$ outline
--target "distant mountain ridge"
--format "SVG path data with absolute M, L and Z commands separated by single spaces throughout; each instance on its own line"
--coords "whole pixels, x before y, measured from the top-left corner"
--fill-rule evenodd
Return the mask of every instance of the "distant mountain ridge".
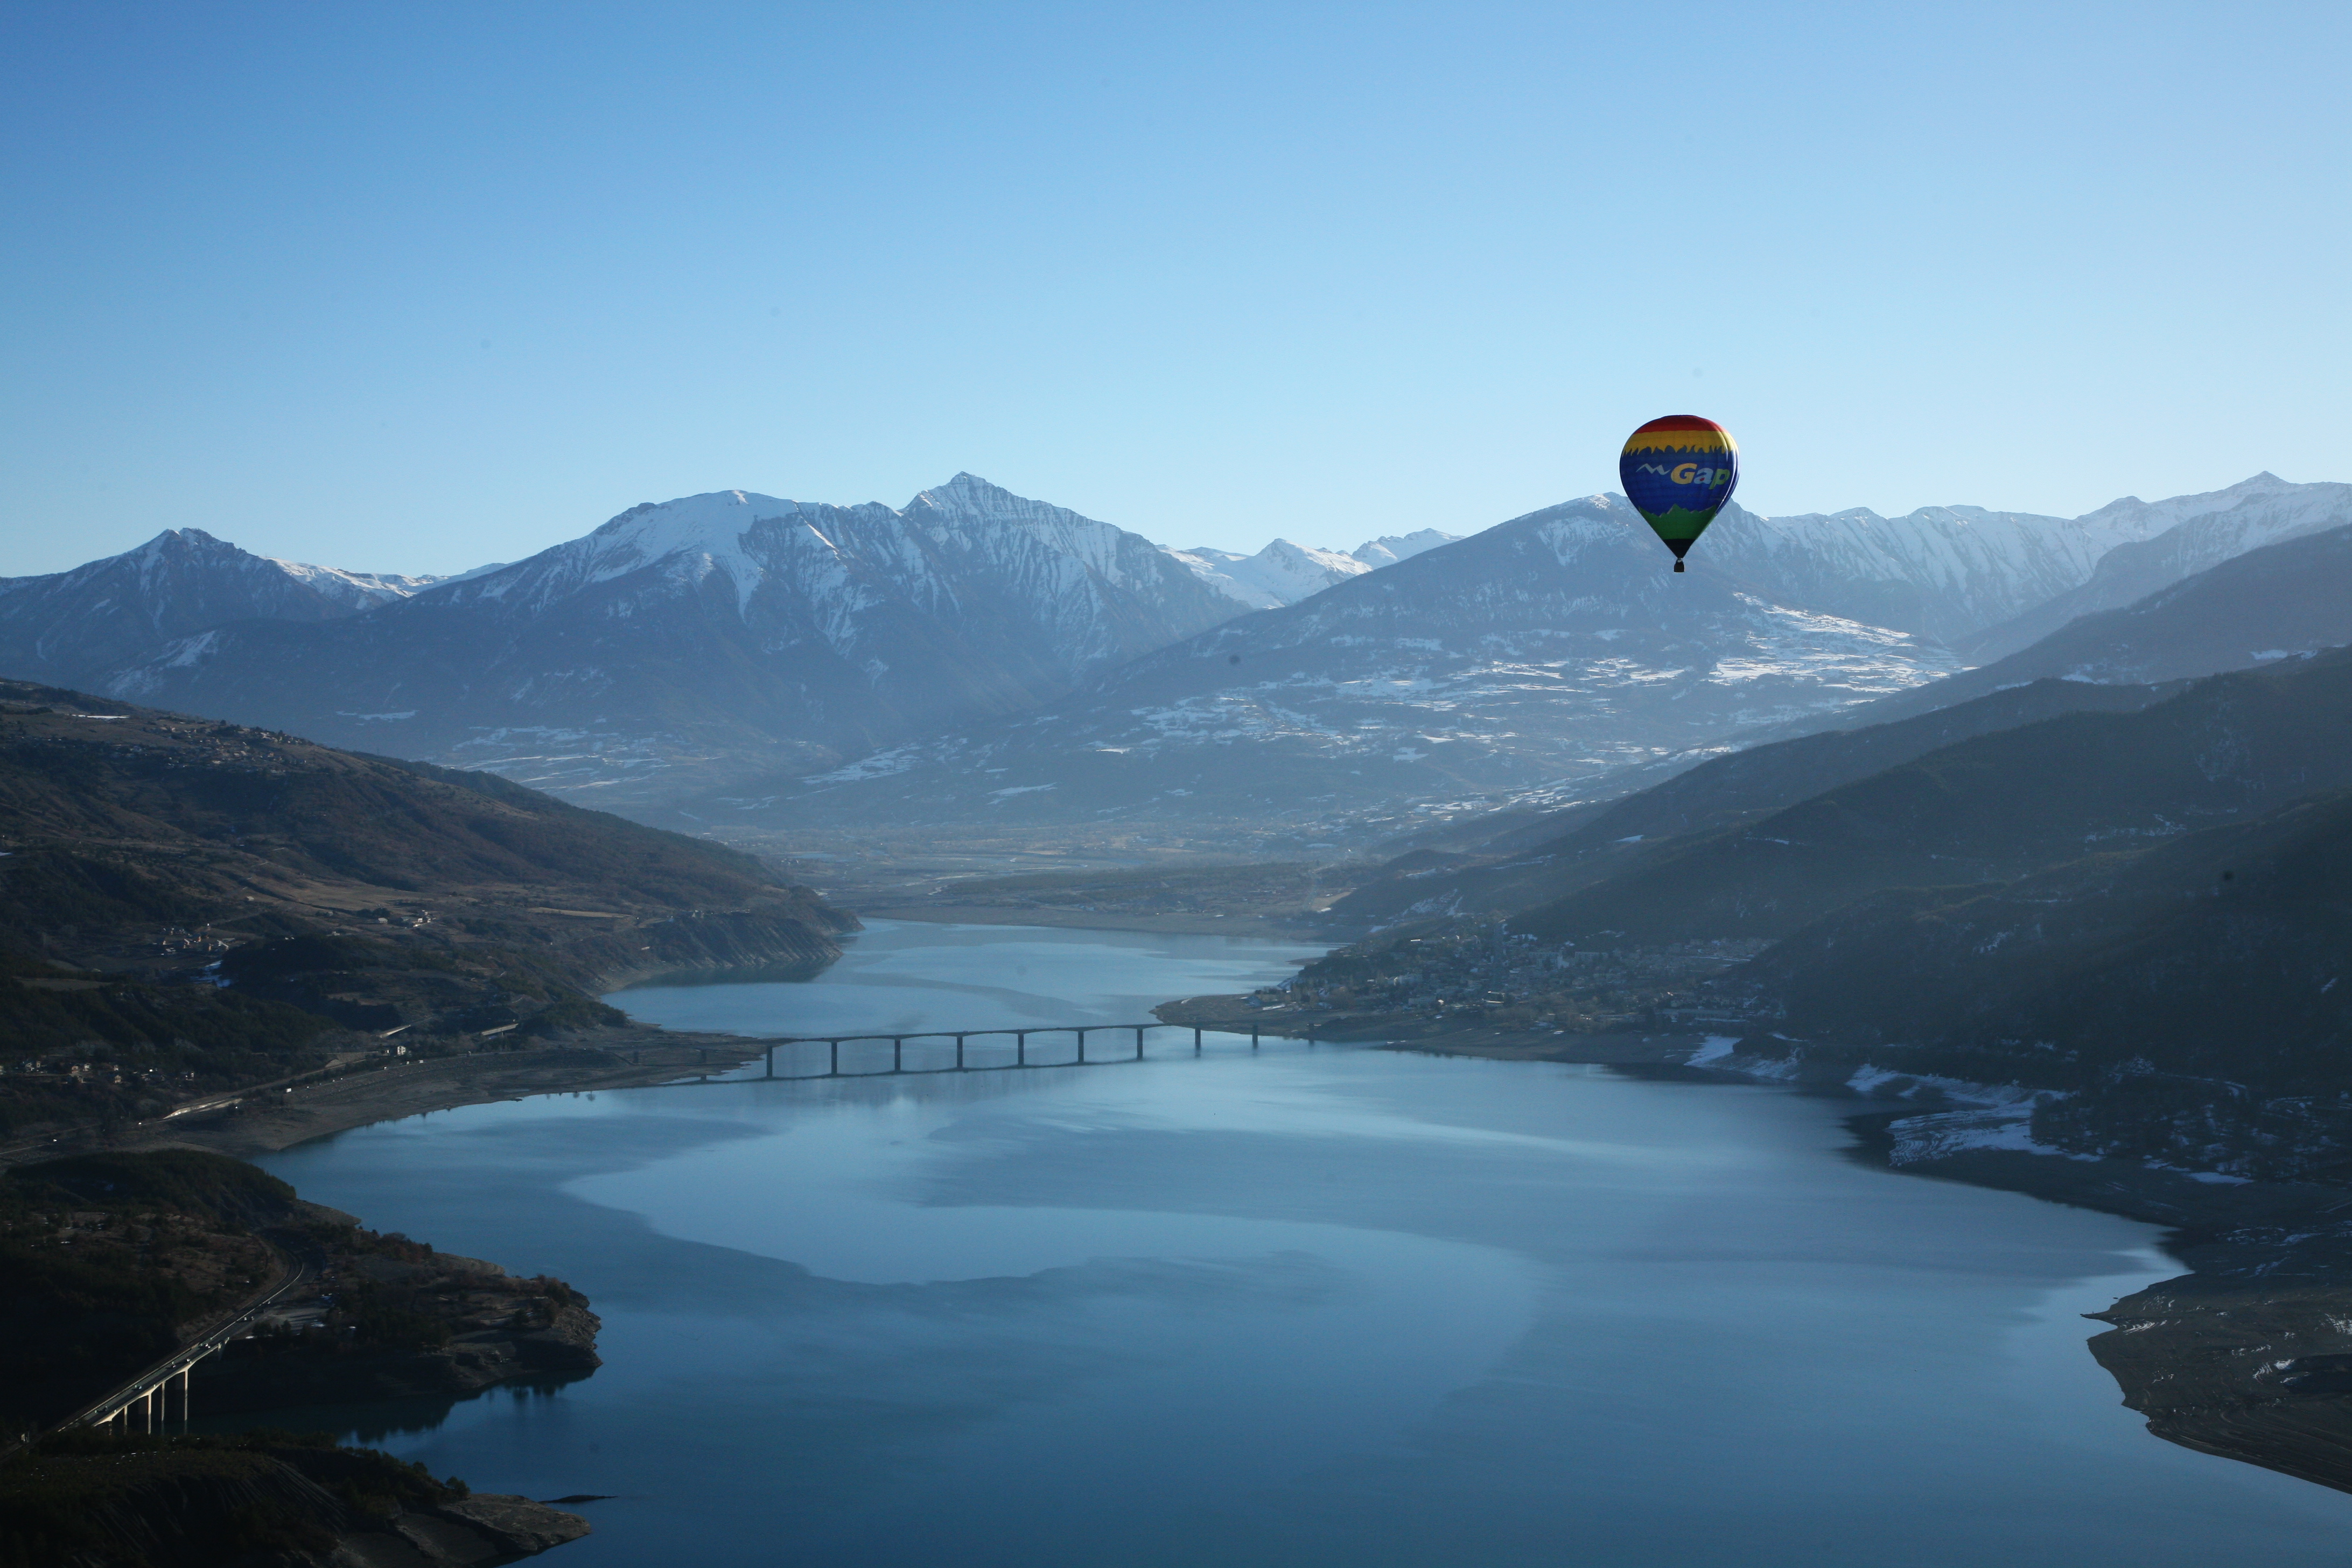
M 1111 670 L 1072 697 L 1034 710 L 893 748 L 824 774 L 724 792 L 690 807 L 709 821 L 1229 820 L 1310 831 L 1370 832 L 1416 800 L 1458 801 L 1572 781 L 1920 684 L 1955 668 L 1948 652 L 1917 637 L 1778 605 L 1704 562 L 1674 577 L 1642 520 L 1618 497 L 1597 496 L 1529 514 L 1335 585 L 1297 604 L 1235 619 Z
M 1204 546 L 1168 552 L 1203 581 L 1237 602 L 1255 610 L 1292 604 L 1352 577 L 1462 538 L 1433 528 L 1370 541 L 1350 553 L 1297 545 L 1279 537 L 1254 555 Z
M 1741 576 L 1778 601 L 1937 637 L 1976 659 L 2021 647 L 2088 610 L 2119 606 L 2248 548 L 2352 521 L 2352 485 L 2289 483 L 2265 472 L 2221 490 L 2148 503 L 2128 496 L 2074 520 L 1966 507 L 1931 507 L 1890 520 L 1861 508 L 1832 514 L 1762 517 L 1733 505 L 1719 517 L 1700 547 L 1721 569 Z
M 2352 488 L 2255 477 L 2225 490 L 2148 503 L 2127 498 L 2074 521 L 1963 507 L 1772 519 L 1729 508 L 1694 556 L 1712 585 L 1655 602 L 1642 531 L 1605 496 L 1528 516 L 1602 518 L 1609 544 L 1584 565 L 1481 542 L 1527 518 L 1458 539 L 1433 528 L 1369 542 L 1347 554 L 1276 541 L 1257 553 L 1175 549 L 963 474 L 897 509 L 793 501 L 737 489 L 641 505 L 527 560 L 440 581 L 332 571 L 254 556 L 191 529 L 62 574 L 0 582 L 0 672 L 58 680 L 381 752 L 483 768 L 619 807 L 778 793 L 775 780 L 851 771 L 824 786 L 862 798 L 923 744 L 940 767 L 974 727 L 1031 719 L 1023 742 L 1036 760 L 1052 736 L 1072 749 L 1051 765 L 1010 764 L 991 799 L 1050 817 L 1076 801 L 1075 775 L 1115 752 L 1165 759 L 1181 743 L 1262 759 L 1288 810 L 1321 799 L 1379 812 L 1570 799 L 1610 767 L 1661 767 L 1898 692 L 1909 713 L 2076 666 L 1968 677 L 1911 692 L 1961 663 L 1943 648 L 1988 647 L 2053 614 L 2273 541 L 2352 524 Z M 1279 682 L 1182 689 L 1190 638 L 1262 626 L 1293 666 Z M 1094 689 L 1139 710 L 1065 731 L 1067 700 Z M 1746 597 L 1717 647 L 1705 642 L 1717 587 Z M 1367 583 L 1414 607 L 1411 616 L 1360 615 Z M 2208 672 L 2195 656 L 2154 673 L 2100 676 L 2131 682 Z M 1567 645 L 1612 628 L 1612 595 L 1628 650 Z M 1321 626 L 1328 658 L 1284 641 Z M 1087 810 L 1129 809 L 1132 792 L 1120 785 Z M 1245 810 L 1263 788 L 1217 796 Z M 1661 605 L 1696 617 L 1643 623 Z
M 1490 919 L 1515 915 L 1612 877 L 1669 841 L 1733 826 L 1970 739 L 2074 712 L 2133 712 L 2179 692 L 2186 684 L 2119 686 L 2043 679 L 1900 721 L 1824 731 L 1718 755 L 1646 789 L 1509 825 L 1466 850 L 1404 853 L 1330 907 L 1333 920 L 1369 931 L 1429 917 Z
M 238 620 L 320 621 L 340 618 L 410 596 L 445 579 L 352 572 L 255 555 L 197 529 L 167 530 L 137 549 L 58 574 L 0 580 L 0 671 L 64 684 L 86 684 L 167 642 Z
M 2352 644 L 2352 523 L 2261 545 L 2160 589 L 2126 607 L 2084 615 L 2017 653 L 1877 702 L 1853 715 L 1858 721 L 1877 722 L 1947 707 L 2002 688 L 2050 678 L 2111 684 L 2136 684 L 2174 680 L 2273 663 L 2295 655 Z
M 107 679 L 111 694 L 257 722 L 366 750 L 442 759 L 624 800 L 673 766 L 819 768 L 922 731 L 1050 701 L 1086 676 L 1227 619 L 1238 609 L 1148 540 L 962 474 L 896 510 L 875 503 L 846 508 L 727 490 L 632 508 L 587 534 L 499 570 L 448 583 L 363 616 L 317 626 L 244 623 L 194 636 Z
M 2247 552 L 2304 535 L 2352 523 L 2352 485 L 2335 483 L 2291 485 L 2265 472 L 2222 491 L 2152 504 L 2126 497 L 2101 511 L 2141 507 L 2146 521 L 2174 520 L 2163 531 L 2109 550 L 2084 582 L 2004 623 L 1963 638 L 1958 648 L 1972 660 L 1990 661 L 2027 647 L 2084 616 L 2126 606 L 2155 592 Z
M 2159 702 L 2120 711 L 2076 711 L 1958 742 L 1727 827 L 1674 837 L 1609 879 L 1513 916 L 1513 927 L 1557 940 L 1645 944 L 1702 938 L 1780 937 L 1879 889 L 2005 882 L 2091 853 L 2133 849 L 2208 826 L 2250 818 L 2320 790 L 2352 787 L 2352 653 L 2342 651 L 2274 669 L 2214 675 Z
M 1453 853 L 1401 858 L 1391 874 L 1368 882 L 1334 908 L 1340 918 L 1382 925 L 1412 911 L 1508 914 L 1540 902 L 1547 884 L 1558 894 L 1597 881 L 1631 855 L 1650 853 L 1658 842 L 1781 808 L 1964 739 L 2068 713 L 2136 711 L 2217 673 L 2261 668 L 2293 673 L 2305 658 L 2352 644 L 2352 525 L 2257 548 L 2158 592 L 2126 609 L 2087 616 L 2011 658 L 1792 725 L 1762 743 L 1710 760 L 1669 759 L 1689 770 L 1654 784 L 1630 771 L 1606 782 L 1591 801 L 1554 812 L 1497 819 L 1493 832 L 1474 837 L 1472 817 L 1451 833 Z

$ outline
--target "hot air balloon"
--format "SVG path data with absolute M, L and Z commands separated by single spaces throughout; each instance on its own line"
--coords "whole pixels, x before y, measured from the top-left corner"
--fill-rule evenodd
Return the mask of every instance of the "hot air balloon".
M 1675 555 L 1674 572 L 1685 571 L 1684 555 L 1730 498 L 1738 479 L 1738 447 L 1722 426 L 1696 416 L 1673 416 L 1654 420 L 1639 427 L 1627 441 L 1621 455 L 1620 470 L 1625 494 Z

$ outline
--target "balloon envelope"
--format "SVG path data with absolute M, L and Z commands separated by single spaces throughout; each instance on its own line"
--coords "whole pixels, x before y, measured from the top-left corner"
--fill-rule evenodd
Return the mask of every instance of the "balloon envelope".
M 1715 422 L 1694 416 L 1675 416 L 1654 420 L 1639 427 L 1627 441 L 1621 455 L 1620 471 L 1626 496 L 1674 552 L 1676 571 L 1682 570 L 1682 558 L 1731 496 L 1738 479 L 1738 448 L 1729 433 Z

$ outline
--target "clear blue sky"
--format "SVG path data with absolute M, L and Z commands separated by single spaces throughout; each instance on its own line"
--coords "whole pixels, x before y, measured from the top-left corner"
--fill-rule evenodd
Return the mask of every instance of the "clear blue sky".
M 1963 502 L 2073 514 L 2114 498 L 2216 488 L 2267 468 L 2292 479 L 2351 479 L 2347 6 L 1240 5 L 6 5 L 1 8 L 0 574 L 53 570 L 191 524 L 259 551 L 362 569 L 446 572 L 545 547 L 640 500 L 721 488 L 891 505 L 962 468 L 1174 543 L 1253 548 L 1276 533 L 1333 546 L 1431 524 L 1458 531 L 1607 487 L 1626 431 L 1670 411 L 1718 417 L 1744 444 L 1743 501 L 1769 512 Z

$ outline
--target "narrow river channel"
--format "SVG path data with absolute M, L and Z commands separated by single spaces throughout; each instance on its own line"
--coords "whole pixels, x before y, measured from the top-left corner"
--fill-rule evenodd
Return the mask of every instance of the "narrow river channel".
M 2085 1351 L 2083 1312 L 2171 1272 L 2148 1227 L 2015 1195 L 1886 1173 L 1849 1160 L 1836 1106 L 1770 1089 L 1642 1082 L 1601 1069 L 1212 1038 L 1201 1056 L 1171 1031 L 1143 1061 L 1015 1072 L 677 1087 L 476 1107 L 341 1133 L 264 1162 L 310 1196 L 452 1250 L 571 1279 L 603 1315 L 604 1368 L 577 1383 L 439 1405 L 274 1415 L 272 1424 L 324 1425 L 496 1491 L 609 1494 L 562 1564 L 1055 1568 L 1946 1565 L 2342 1564 L 2352 1552 L 2352 1499 L 2149 1437 Z M 1276 979 L 1308 950 L 1244 940 L 879 922 L 818 981 L 639 988 L 611 998 L 641 1018 L 677 1026 L 810 1034 L 1137 1021 L 1158 1001 Z

